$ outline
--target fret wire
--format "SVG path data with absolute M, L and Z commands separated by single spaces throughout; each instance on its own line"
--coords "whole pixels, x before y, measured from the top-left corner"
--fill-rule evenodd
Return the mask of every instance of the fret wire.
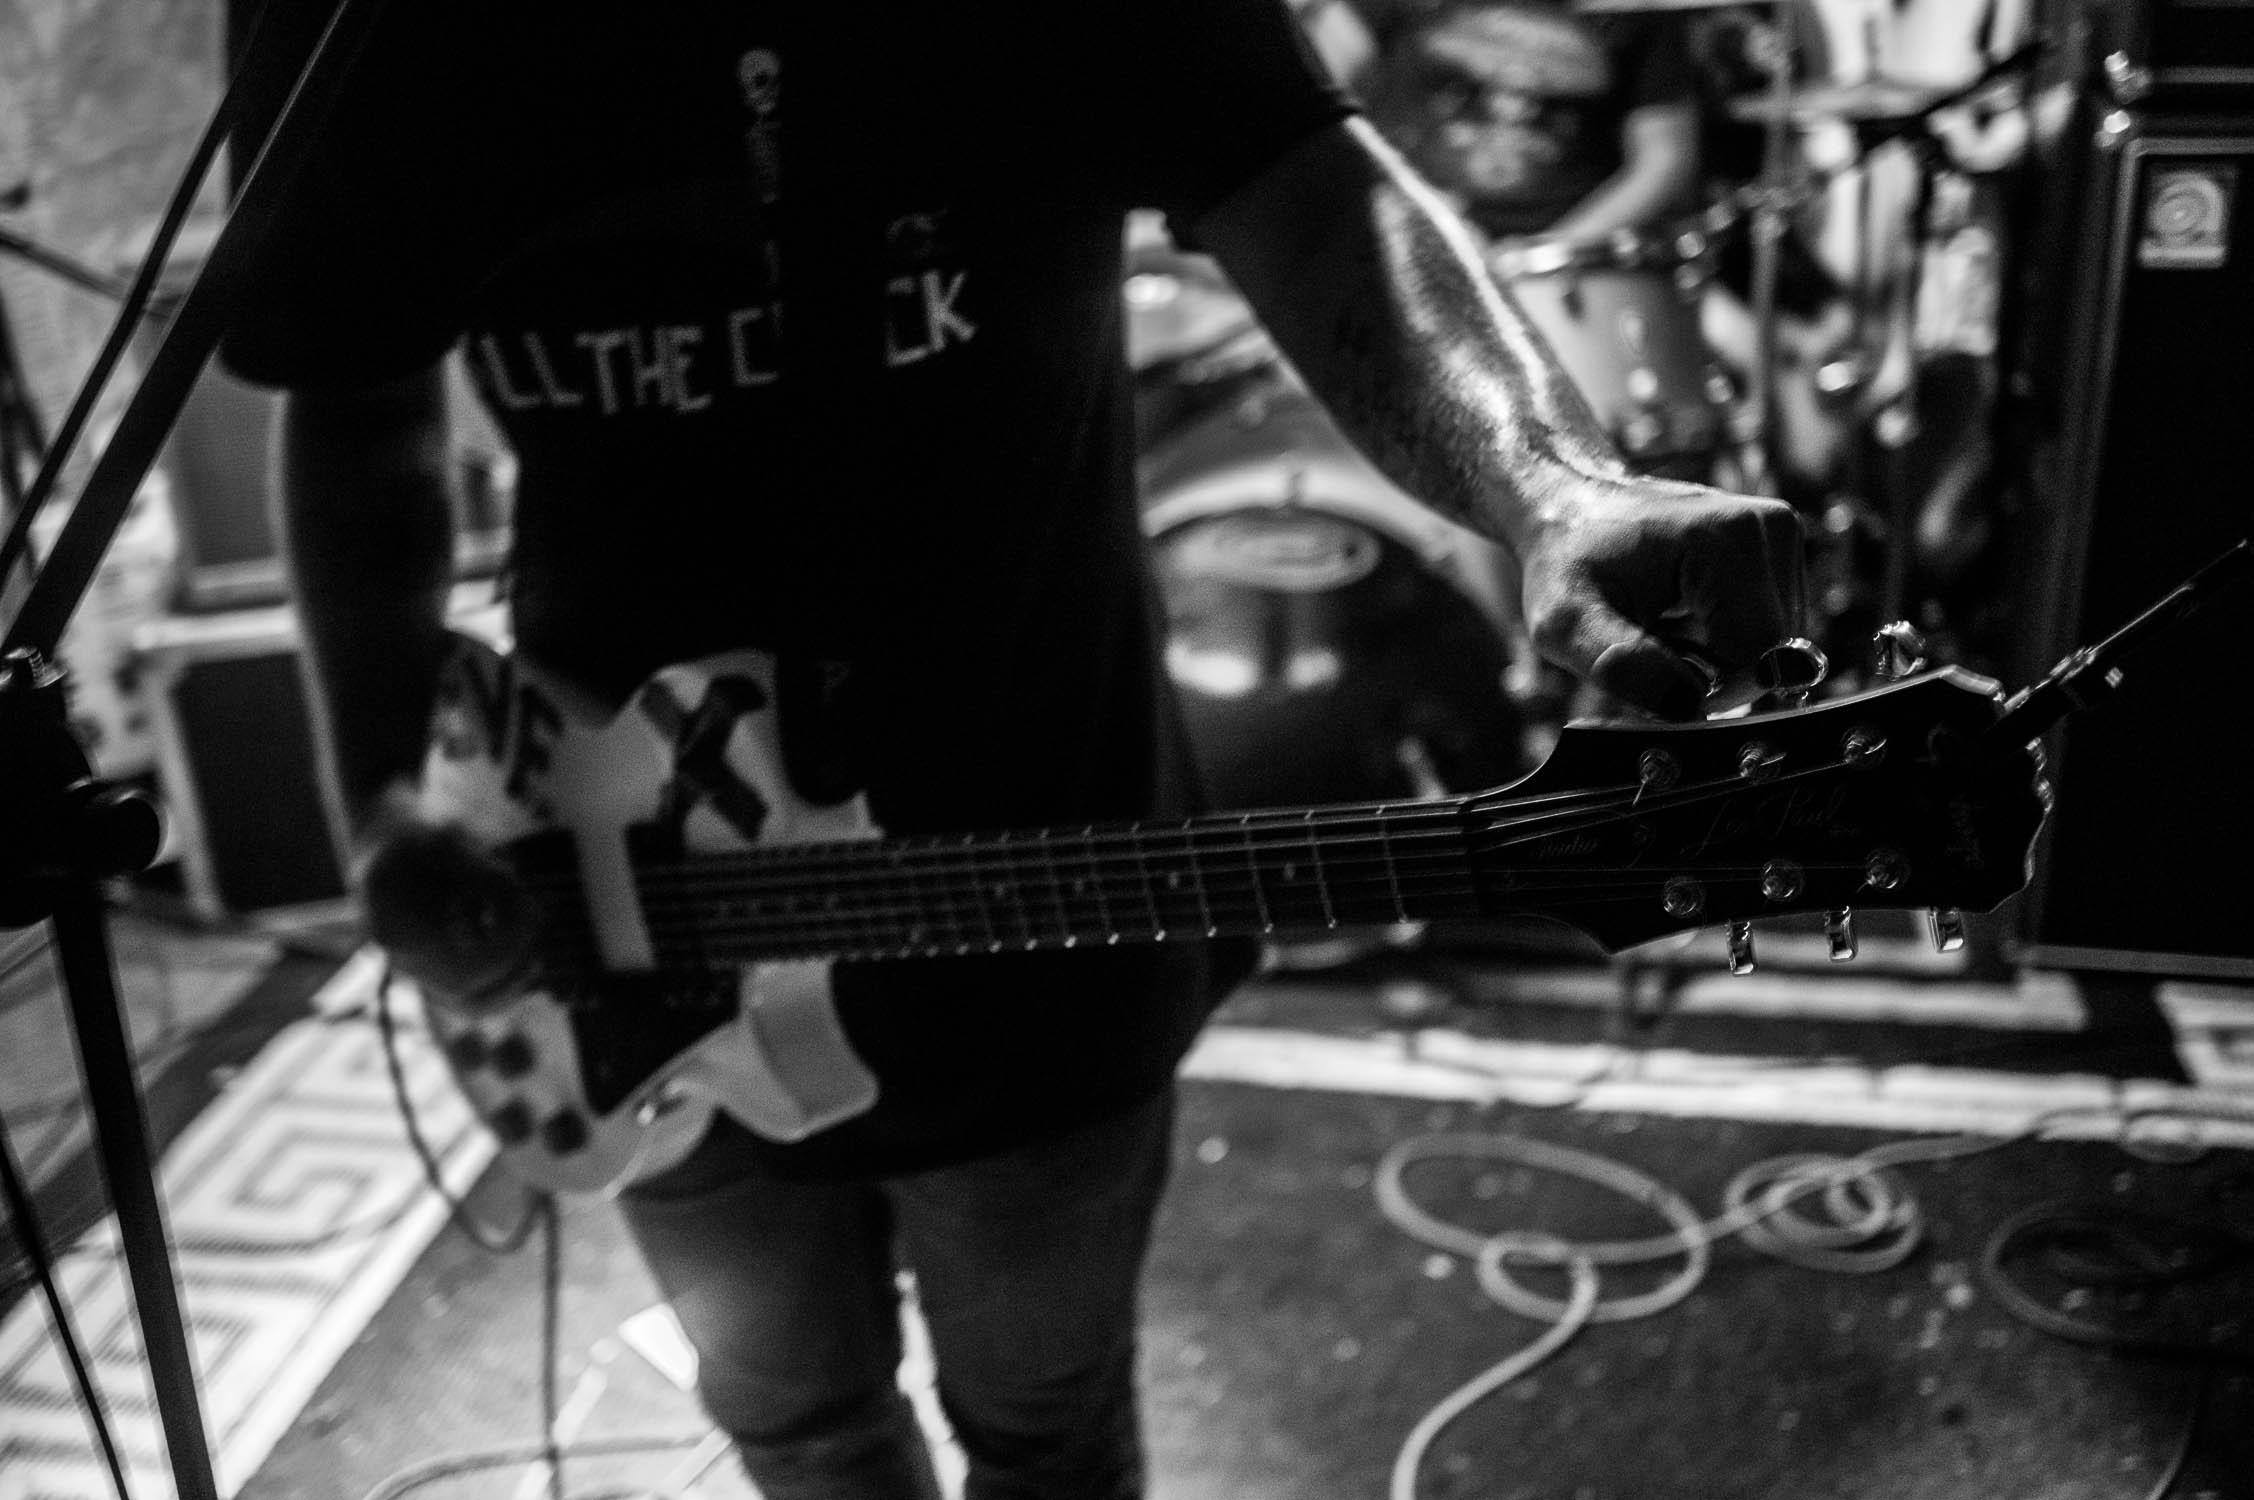
M 1070 920 L 1064 904 L 1063 884 L 1057 864 L 1050 830 L 1042 829 L 1035 846 L 1040 851 L 1050 883 L 1053 903 L 1055 907 L 1060 941 L 1071 934 Z
M 1386 826 L 1382 808 L 1379 815 L 1379 836 L 1384 849 L 1384 857 L 1391 896 L 1399 919 L 1406 922 L 1409 918 L 1399 884 L 1398 873 L 1392 844 Z
M 1001 946 L 988 901 L 984 899 L 985 892 L 982 886 L 975 886 L 977 897 L 972 904 L 986 937 L 986 945 L 989 951 L 998 950 Z M 977 846 L 976 836 L 967 834 L 960 837 L 961 846 L 965 851 Z
M 1326 925 L 1336 927 L 1337 918 L 1326 882 L 1321 853 L 1321 846 L 1316 836 L 1310 811 L 1306 832 L 1306 839 L 1318 894 L 1324 910 Z

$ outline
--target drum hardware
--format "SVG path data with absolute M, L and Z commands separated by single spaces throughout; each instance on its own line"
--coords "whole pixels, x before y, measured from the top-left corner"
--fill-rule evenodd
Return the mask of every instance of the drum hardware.
M 1488 251 L 1489 270 L 1536 329 L 1630 464 L 1641 472 L 1708 480 L 1728 434 L 1727 403 L 1735 388 L 1712 358 L 1699 322 L 1699 303 L 1713 276 L 1717 226 L 1726 227 L 1725 219 L 1705 217 L 1657 234 L 1624 229 L 1598 239 L 1527 238 L 1503 242 Z

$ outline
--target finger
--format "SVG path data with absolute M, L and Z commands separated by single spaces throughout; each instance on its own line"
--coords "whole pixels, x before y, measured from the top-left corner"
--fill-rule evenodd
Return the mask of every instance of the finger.
M 1696 717 L 1714 684 L 1713 676 L 1690 659 L 1605 606 L 1591 602 L 1580 610 L 1561 652 L 1561 664 L 1582 674 L 1605 692 L 1643 710 L 1674 720 Z
M 1703 576 L 1681 580 L 1683 597 L 1704 604 L 1699 638 L 1725 670 L 1747 667 L 1780 641 L 1803 634 L 1804 546 L 1798 514 L 1778 501 L 1762 505 L 1715 545 L 1701 550 L 1693 564 Z

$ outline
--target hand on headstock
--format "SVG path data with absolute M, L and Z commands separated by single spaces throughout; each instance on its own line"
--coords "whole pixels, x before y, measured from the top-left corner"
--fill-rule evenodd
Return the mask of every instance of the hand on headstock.
M 1822 680 L 1823 654 L 1807 642 L 1785 642 L 1743 671 L 1762 699 L 1751 712 L 1673 723 L 1629 719 L 1568 725 L 1548 761 L 1526 782 L 1468 806 L 1483 898 L 1496 906 L 1554 915 L 1616 950 L 1688 929 L 1726 925 L 1733 971 L 1753 968 L 1752 922 L 1795 912 L 1822 913 L 1832 959 L 1856 956 L 1856 908 L 1930 909 L 1934 939 L 1945 952 L 1965 945 L 1963 909 L 1990 910 L 2025 884 L 2031 846 L 2048 806 L 2037 751 L 1996 737 L 2004 696 L 1996 683 L 1955 668 L 1920 673 L 1922 645 L 1906 627 L 1882 632 L 1874 657 L 1878 686 L 1821 702 L 1806 701 Z M 1728 701 L 1726 684 L 1706 701 Z

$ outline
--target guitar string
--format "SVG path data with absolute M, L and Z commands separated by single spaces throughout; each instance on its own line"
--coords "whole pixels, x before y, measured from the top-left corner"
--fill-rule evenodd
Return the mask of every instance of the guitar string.
M 984 902 L 1002 875 L 1004 885 L 1053 884 L 1052 874 L 1068 876 L 1075 884 L 1120 882 L 1131 895 L 1150 886 L 1150 861 L 1182 858 L 1210 858 L 1221 866 L 1214 874 L 1234 877 L 1236 861 L 1260 856 L 1309 854 L 1308 865 L 1323 876 L 1364 863 L 1415 878 L 1417 862 L 1459 867 L 1467 855 L 1542 839 L 1585 833 L 1642 813 L 1666 812 L 1744 788 L 1735 778 L 1622 801 L 1623 788 L 1578 813 L 1601 815 L 1570 824 L 1526 829 L 1557 814 L 1502 820 L 1481 834 L 1465 834 L 1452 803 L 1429 831 L 1404 830 L 1366 815 L 1317 817 L 1295 812 L 1289 822 L 1266 825 L 1285 837 L 1258 839 L 1199 824 L 1065 835 L 1037 829 L 1013 844 L 1011 835 L 973 835 L 904 841 L 875 839 L 747 848 L 643 865 L 645 883 L 674 892 L 747 897 L 776 887 L 796 892 L 830 877 L 871 884 L 898 878 Z M 527 887 L 557 896 L 576 890 L 575 874 L 528 879 Z M 1769 779 L 1767 789 L 1838 768 L 1824 765 Z M 1339 829 L 1366 822 L 1373 831 L 1347 835 Z M 1099 851 L 1097 843 L 1129 845 L 1123 853 Z M 1514 838 L 1497 840 L 1496 832 L 1522 829 Z M 1356 859 L 1357 847 L 1374 857 Z
M 1053 858 L 1069 862 L 1075 874 L 1134 882 L 1141 878 L 1140 865 L 1152 858 L 1205 852 L 1222 861 L 1298 852 L 1315 832 L 1335 846 L 1355 842 L 1394 847 L 1419 857 L 1421 848 L 1433 848 L 1435 860 L 1454 860 L 1466 841 L 1460 818 L 1469 798 L 1437 803 L 1368 803 L 1369 812 L 1326 809 L 1279 809 L 1227 816 L 1238 821 L 1196 819 L 1177 825 L 1093 825 L 1078 831 L 1053 827 L 1006 833 L 824 841 L 810 844 L 760 846 L 698 854 L 669 863 L 697 882 L 754 883 L 776 877 L 802 883 L 821 876 L 825 859 L 856 865 L 922 860 L 967 870 L 1007 872 Z M 527 875 L 526 889 L 558 897 L 577 893 L 577 872 Z M 1632 792 L 1624 786 L 1571 793 L 1598 810 Z M 1506 820 L 1497 826 L 1521 826 L 1590 807 L 1574 807 Z M 1358 822 L 1371 823 L 1372 833 L 1342 837 L 1336 830 Z M 1649 807 L 1665 810 L 1655 795 Z
M 742 959 L 797 953 L 879 954 L 996 952 L 1160 941 L 1179 936 L 1253 936 L 1276 932 L 1315 932 L 1335 926 L 1383 926 L 1394 918 L 1373 913 L 1329 923 L 1314 909 L 1278 912 L 1274 905 L 1241 902 L 1217 904 L 1207 911 L 1181 913 L 1181 921 L 1109 924 L 1102 936 L 1053 930 L 1047 922 L 967 922 L 947 917 L 934 918 L 920 907 L 793 914 L 789 920 L 758 925 L 751 937 L 716 936 L 710 924 L 688 919 L 650 924 L 648 928 L 657 947 L 688 951 L 707 950 Z M 1576 884 L 1555 881 L 1525 894 L 1535 897 L 1571 895 L 1581 907 L 1650 902 L 1649 872 L 1637 872 L 1642 888 L 1629 889 L 1599 877 Z M 1807 866 L 1812 876 L 1859 872 L 1860 865 Z M 1716 879 L 1755 879 L 1757 870 L 1747 868 L 1714 872 Z M 951 928 L 953 936 L 918 936 Z
M 1400 835 L 1391 827 L 1347 841 L 1374 846 L 1377 860 L 1360 860 L 1335 851 L 1308 862 L 1325 878 L 1316 890 L 1269 889 L 1264 881 L 1249 902 L 1225 889 L 1156 885 L 1145 862 L 1187 852 L 1201 825 L 1194 822 L 1178 827 L 1139 828 L 1124 835 L 1139 845 L 1127 855 L 1107 858 L 1138 867 L 1116 872 L 1128 885 L 1124 898 L 1107 889 L 1113 873 L 1095 869 L 1102 856 L 1085 857 L 1097 889 L 1075 870 L 1059 868 L 1074 879 L 1071 888 L 1052 882 L 1046 898 L 1037 895 L 1047 869 L 1027 871 L 1021 861 L 1038 836 L 1029 833 L 1023 845 L 946 838 L 890 847 L 872 863 L 874 841 L 838 841 L 810 860 L 801 852 L 825 846 L 782 846 L 800 853 L 715 885 L 699 860 L 651 876 L 650 887 L 675 900 L 717 900 L 764 891 L 779 874 L 799 892 L 758 926 L 761 949 L 844 948 L 887 952 L 997 951 L 1067 945 L 1076 934 L 1049 930 L 1052 919 L 1064 930 L 1082 916 L 1128 940 L 1145 941 L 1178 932 L 1320 928 L 1338 924 L 1334 908 L 1373 900 L 1377 906 L 1476 894 L 1473 885 L 1400 867 L 1384 846 L 1430 835 Z M 1603 899 L 1649 900 L 1651 882 L 1662 873 L 1646 867 L 1580 867 L 1512 878 L 1511 894 L 1521 897 L 1603 891 L 1617 874 L 1633 874 L 1638 887 Z M 803 887 L 811 875 L 830 874 L 834 894 L 897 898 L 904 893 L 884 887 L 910 882 L 906 906 L 863 900 L 806 908 Z M 1369 819 L 1371 814 L 1271 813 L 1269 827 L 1300 834 Z M 694 948 L 726 947 L 709 935 L 710 918 L 653 919 L 652 936 L 683 934 Z M 1696 802 L 1745 785 L 1733 779 L 1643 800 L 1646 812 Z M 1592 808 L 1611 822 L 1636 815 L 1637 803 L 1610 792 Z M 1027 884 L 1036 888 L 1035 901 L 1017 900 L 1015 918 L 994 909 L 993 900 Z M 892 856 L 920 857 L 950 873 L 937 882 Z M 1766 788 L 1838 769 L 1834 764 L 1782 775 L 1761 784 Z M 1572 830 L 1548 829 L 1488 843 L 1505 846 Z M 1748 867 L 1706 867 L 1708 876 L 1723 879 L 1755 873 Z M 1504 819 L 1497 828 L 1520 827 L 1556 816 L 1547 811 L 1532 818 Z M 1434 814 L 1453 824 L 1462 801 L 1438 804 Z M 934 928 L 954 928 L 956 940 L 934 942 L 921 935 Z M 1807 866 L 1810 874 L 1858 870 L 1857 864 Z M 1298 837 L 1269 843 L 1266 850 L 1297 853 Z M 1152 835 L 1183 846 L 1152 848 L 1146 840 Z M 1369 803 L 1373 812 L 1388 813 L 1404 804 Z M 1355 914 L 1354 920 L 1383 922 L 1391 917 Z M 990 880 L 994 872 L 1033 879 Z M 1240 853 L 1235 845 L 1215 850 L 1216 855 Z M 1295 903 L 1315 910 L 1277 912 Z M 1450 828 L 1448 842 L 1460 843 L 1460 830 Z M 1111 908 L 1126 907 L 1123 922 Z
M 840 840 L 826 846 L 787 846 L 787 858 L 743 859 L 757 849 L 644 867 L 648 886 L 678 897 L 749 900 L 777 888 L 799 907 L 819 898 L 806 890 L 827 881 L 839 890 L 907 882 L 928 901 L 986 904 L 1000 891 L 1032 888 L 1036 907 L 1060 907 L 1063 898 L 1088 898 L 1109 906 L 1115 882 L 1125 882 L 1125 906 L 1149 909 L 1160 896 L 1149 862 L 1187 855 L 1207 855 L 1223 865 L 1205 873 L 1219 884 L 1233 883 L 1235 858 L 1297 854 L 1314 835 L 1328 835 L 1328 848 L 1308 847 L 1310 869 L 1337 892 L 1365 866 L 1379 872 L 1363 881 L 1373 890 L 1400 880 L 1426 880 L 1419 862 L 1459 868 L 1468 843 L 1458 827 L 1436 836 L 1380 828 L 1365 835 L 1340 836 L 1337 827 L 1367 819 L 1299 819 L 1289 826 L 1296 838 L 1217 841 L 1200 851 L 1196 829 L 1159 831 L 1159 845 L 1139 831 L 1125 856 L 1059 850 L 1052 839 L 1030 837 L 1017 846 L 976 839 L 940 839 L 916 846 Z M 1741 783 L 1719 783 L 1649 800 L 1645 811 L 1673 810 Z M 1489 848 L 1589 830 L 1590 822 L 1569 828 L 1547 828 L 1511 839 L 1480 838 Z M 1438 839 L 1450 847 L 1446 857 L 1422 859 L 1413 846 Z M 1633 816 L 1634 802 L 1616 813 L 1600 804 L 1610 821 Z M 1356 859 L 1352 845 L 1364 848 L 1371 859 Z M 1514 819 L 1498 827 L 1523 826 L 1531 819 Z
M 1459 797 L 1427 802 L 1368 802 L 1309 808 L 1258 809 L 1242 813 L 1203 816 L 1174 823 L 1091 824 L 1077 829 L 1060 825 L 987 833 L 842 839 L 791 845 L 761 845 L 694 855 L 687 862 L 719 874 L 769 864 L 785 865 L 798 877 L 827 850 L 844 859 L 867 859 L 879 853 L 906 857 L 955 856 L 966 850 L 1011 851 L 1074 845 L 1086 852 L 1075 859 L 1094 857 L 1124 862 L 1154 854 L 1153 839 L 1211 840 L 1224 853 L 1285 851 L 1302 841 L 1308 828 L 1324 829 L 1369 820 L 1399 842 L 1454 842 L 1461 838 L 1460 816 L 1480 798 Z M 1528 799 L 1528 804 L 1591 802 L 1630 791 L 1623 787 L 1583 789 Z M 576 875 L 527 876 L 527 887 L 574 885 Z M 1245 841 L 1255 831 L 1288 835 L 1272 842 Z M 1561 807 L 1533 815 L 1539 817 L 1583 809 Z M 1124 853 L 1104 852 L 1125 845 Z
M 1348 920 L 1381 921 L 1398 917 L 1381 909 L 1412 897 L 1423 904 L 1438 896 L 1472 896 L 1473 888 L 1456 879 L 1396 871 L 1383 861 L 1323 860 L 1324 885 L 1313 890 L 1260 886 L 1249 903 L 1226 888 L 1160 887 L 1136 871 L 1124 899 L 1102 888 L 1052 886 L 1045 900 L 1016 903 L 1016 917 L 995 910 L 995 898 L 1014 882 L 993 883 L 982 876 L 975 886 L 959 872 L 935 883 L 926 874 L 904 893 L 898 889 L 903 872 L 888 864 L 862 865 L 840 873 L 830 900 L 803 895 L 804 868 L 792 867 L 798 890 L 756 927 L 764 946 L 803 947 L 852 937 L 857 947 L 899 951 L 1002 949 L 1051 946 L 1072 938 L 1076 917 L 1139 939 L 1180 931 L 1337 926 L 1336 908 L 1369 901 L 1377 910 L 1350 913 Z M 1622 893 L 1627 899 L 1648 899 L 1650 883 L 1661 873 L 1646 867 L 1583 867 L 1513 878 L 1512 893 L 1520 896 L 1603 891 L 1615 875 L 1633 874 L 1638 888 Z M 708 882 L 674 876 L 651 881 L 661 911 L 684 899 L 727 899 Z M 657 934 L 684 934 L 694 947 L 728 946 L 705 931 L 713 917 L 689 913 L 677 920 L 660 917 L 651 922 Z M 1708 867 L 1715 879 L 1754 874 L 1752 867 Z M 926 931 L 953 929 L 954 941 L 931 941 Z M 1813 874 L 1860 867 L 1843 864 L 1812 866 Z M 735 895 L 762 888 L 737 881 Z M 906 894 L 907 905 L 886 904 Z M 934 853 L 956 852 L 944 844 Z

